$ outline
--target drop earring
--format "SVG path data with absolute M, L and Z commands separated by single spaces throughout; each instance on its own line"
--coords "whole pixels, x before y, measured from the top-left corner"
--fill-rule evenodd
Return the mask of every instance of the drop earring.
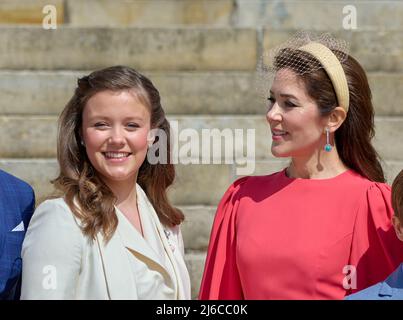
M 324 149 L 326 152 L 330 152 L 332 149 L 332 147 L 330 143 L 329 133 L 329 129 L 328 128 L 324 129 L 326 130 L 326 144 L 324 148 Z

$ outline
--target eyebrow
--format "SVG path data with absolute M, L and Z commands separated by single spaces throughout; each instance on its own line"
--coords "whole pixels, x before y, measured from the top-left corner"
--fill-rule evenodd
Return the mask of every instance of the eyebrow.
M 280 94 L 281 97 L 290 98 L 295 98 L 293 99 L 297 100 L 299 99 L 295 96 L 291 94 L 281 93 Z M 275 94 L 270 90 L 270 94 L 273 95 Z
M 143 117 L 139 116 L 129 116 L 131 117 L 127 117 L 123 118 L 123 121 L 136 121 L 136 120 L 140 121 L 144 121 L 145 119 Z M 110 120 L 110 117 L 101 115 L 96 115 L 96 114 L 91 116 L 88 118 L 95 120 Z

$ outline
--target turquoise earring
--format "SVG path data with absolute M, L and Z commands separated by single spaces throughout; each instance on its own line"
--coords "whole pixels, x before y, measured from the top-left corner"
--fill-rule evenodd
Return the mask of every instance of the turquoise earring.
M 328 128 L 324 129 L 326 130 L 326 144 L 324 148 L 324 149 L 326 152 L 330 152 L 332 148 L 331 144 L 330 146 L 329 130 Z

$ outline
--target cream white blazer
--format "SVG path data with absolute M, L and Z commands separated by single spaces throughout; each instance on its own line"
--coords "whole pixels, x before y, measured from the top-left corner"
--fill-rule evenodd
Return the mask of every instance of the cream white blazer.
M 21 299 L 190 299 L 190 279 L 184 260 L 184 248 L 180 227 L 168 228 L 161 224 L 155 211 L 141 187 L 136 185 L 139 212 L 144 231 L 144 239 L 116 207 L 119 222 L 115 233 L 106 245 L 100 232 L 94 241 L 90 241 L 81 231 L 78 221 L 62 198 L 44 201 L 35 211 L 30 223 L 23 243 L 22 254 L 23 265 Z

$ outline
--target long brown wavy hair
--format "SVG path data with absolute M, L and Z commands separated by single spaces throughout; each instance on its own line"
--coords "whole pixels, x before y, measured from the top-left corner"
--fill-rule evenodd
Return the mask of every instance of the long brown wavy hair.
M 87 156 L 85 147 L 81 144 L 82 139 L 81 135 L 82 117 L 83 110 L 88 100 L 97 93 L 105 90 L 118 91 L 134 91 L 143 104 L 149 108 L 151 116 L 151 128 L 163 130 L 167 137 L 167 164 L 158 163 L 151 165 L 146 158 L 140 168 L 138 173 L 137 182 L 143 189 L 163 224 L 169 226 L 180 224 L 184 219 L 183 213 L 171 205 L 167 196 L 167 188 L 173 183 L 175 176 L 175 169 L 171 162 L 170 143 L 170 126 L 160 102 L 160 94 L 153 84 L 148 78 L 131 68 L 123 66 L 112 66 L 92 73 L 79 79 L 74 94 L 60 115 L 57 142 L 57 157 L 60 169 L 60 175 L 52 182 L 58 191 L 62 192 L 65 200 L 75 216 L 79 219 L 83 233 L 93 240 L 100 231 L 108 242 L 117 228 L 118 220 L 114 207 L 117 199 L 111 190 L 103 181 L 89 160 Z
M 385 178 L 378 154 L 372 145 L 371 141 L 375 134 L 374 123 L 374 109 L 372 103 L 372 97 L 366 74 L 361 65 L 352 57 L 347 54 L 347 58 L 342 60 L 341 64 L 347 78 L 350 101 L 349 109 L 345 120 L 335 133 L 335 144 L 340 157 L 344 164 L 358 173 L 372 181 L 381 182 L 385 182 Z M 317 104 L 322 116 L 328 116 L 338 105 L 337 97 L 332 82 L 324 69 L 315 70 L 314 67 L 318 62 L 312 55 L 303 51 L 291 49 L 283 49 L 275 58 L 274 64 L 277 71 L 282 68 L 288 68 L 294 71 L 302 79 L 308 94 Z M 314 71 L 302 74 L 298 74 L 298 66 L 303 66 Z M 336 56 L 342 56 L 344 54 L 332 49 Z M 288 64 L 287 61 L 294 61 L 294 64 Z

